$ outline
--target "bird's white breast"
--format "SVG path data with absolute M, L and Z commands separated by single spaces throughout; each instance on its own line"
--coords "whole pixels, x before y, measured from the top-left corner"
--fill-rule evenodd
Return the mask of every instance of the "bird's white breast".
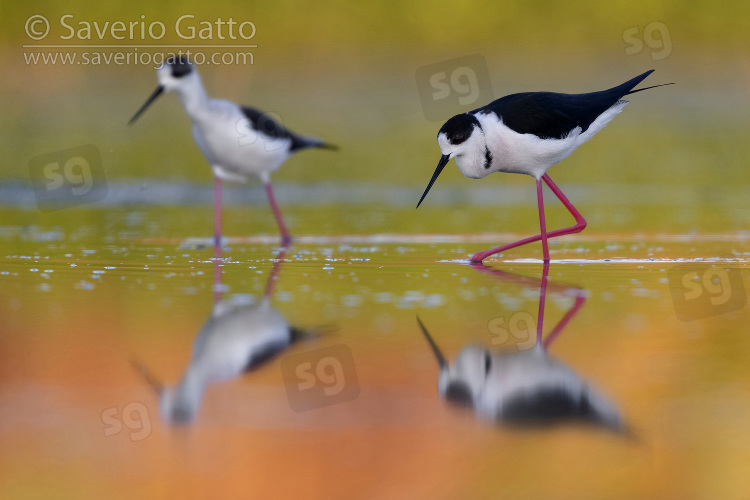
M 238 106 L 228 101 L 210 98 L 208 104 L 194 122 L 193 133 L 196 143 L 213 167 L 217 176 L 229 180 L 241 180 L 253 175 L 267 181 L 270 173 L 278 169 L 288 157 L 291 140 L 287 138 L 273 138 L 253 129 L 251 123 Z
M 214 313 L 196 339 L 192 361 L 189 369 L 198 372 L 211 381 L 218 381 L 232 378 L 242 373 L 252 356 L 267 349 L 271 345 L 287 345 L 291 342 L 288 324 L 278 311 L 268 303 L 264 302 L 256 306 L 237 306 L 219 303 L 215 306 Z

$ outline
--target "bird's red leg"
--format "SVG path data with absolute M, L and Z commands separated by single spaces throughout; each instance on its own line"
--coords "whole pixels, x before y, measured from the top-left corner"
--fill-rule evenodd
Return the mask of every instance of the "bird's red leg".
M 545 261 L 543 265 L 542 280 L 540 291 L 539 307 L 537 321 L 537 344 L 541 344 L 542 340 L 543 332 L 544 314 L 546 301 L 547 285 L 549 273 L 549 261 Z
M 577 296 L 574 304 L 571 308 L 548 335 L 543 344 L 545 350 L 549 348 L 552 343 L 572 319 L 586 302 L 586 296 Z M 539 333 L 537 338 L 540 338 Z
M 264 183 L 267 196 L 281 233 L 282 239 L 282 247 L 287 247 L 292 241 L 291 235 L 285 224 L 280 210 L 275 200 L 270 182 L 266 182 Z
M 277 281 L 280 271 L 282 265 L 287 251 L 286 247 L 281 249 L 281 250 L 275 260 L 274 264 L 267 280 L 264 294 L 264 298 L 268 298 L 272 295 L 276 281 Z
M 543 174 L 542 179 L 574 217 L 576 221 L 575 225 L 570 227 L 556 230 L 546 233 L 547 238 L 556 237 L 581 232 L 587 225 L 585 220 L 578 210 L 572 204 L 547 174 Z M 541 240 L 543 236 L 537 235 L 512 243 L 474 254 L 470 261 L 477 264 L 489 256 L 523 245 Z
M 542 178 L 548 186 L 558 198 L 574 217 L 576 221 L 575 225 L 568 228 L 558 230 L 548 233 L 548 237 L 553 237 L 582 232 L 588 224 L 584 218 L 546 173 L 545 173 Z
M 221 266 L 222 268 L 221 259 L 221 246 L 216 247 L 215 253 L 214 264 L 214 283 L 213 287 L 214 293 L 214 305 L 221 301 L 222 295 L 222 289 Z
M 215 177 L 214 181 L 214 241 L 215 255 L 217 258 L 220 256 L 221 242 L 221 207 L 222 203 L 221 198 L 221 180 L 217 177 Z
M 543 256 L 545 264 L 549 262 L 549 251 L 548 246 L 545 215 L 544 208 L 543 185 L 541 180 L 537 180 L 538 214 L 539 212 L 540 226 L 540 232 L 543 250 Z
M 222 255 L 221 238 L 221 180 L 215 176 L 214 191 L 214 277 L 214 304 L 218 303 L 221 299 L 222 294 L 221 289 L 221 259 Z
M 542 284 L 540 288 L 540 299 L 537 326 L 537 344 L 541 343 L 546 351 L 554 341 L 578 312 L 586 301 L 586 297 L 581 293 L 577 294 L 574 305 L 570 308 L 561 320 L 557 324 L 542 343 L 544 314 L 545 304 L 547 289 L 547 284 L 549 277 L 549 262 L 545 262 L 543 266 L 542 280 Z

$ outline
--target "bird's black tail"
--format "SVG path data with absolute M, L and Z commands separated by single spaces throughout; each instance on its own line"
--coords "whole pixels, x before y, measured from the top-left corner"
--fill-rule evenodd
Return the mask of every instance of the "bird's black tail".
M 292 140 L 291 151 L 296 151 L 302 149 L 311 148 L 315 148 L 326 149 L 336 151 L 339 149 L 338 146 L 327 143 L 319 139 L 310 137 L 305 137 L 297 135 L 293 135 Z
M 335 325 L 320 325 L 305 329 L 293 326 L 290 326 L 290 338 L 292 344 L 299 342 L 318 339 L 338 332 L 338 327 Z

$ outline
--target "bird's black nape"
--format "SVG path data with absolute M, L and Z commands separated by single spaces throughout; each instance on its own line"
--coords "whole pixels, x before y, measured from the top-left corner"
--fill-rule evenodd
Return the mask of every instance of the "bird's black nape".
M 447 384 L 445 391 L 445 399 L 457 406 L 466 407 L 470 408 L 474 406 L 474 400 L 472 392 L 468 384 L 462 380 L 452 380 Z
M 189 74 L 193 71 L 193 64 L 186 55 L 179 54 L 179 55 L 168 57 L 165 63 L 169 68 L 170 66 L 172 76 L 176 78 L 180 78 Z
M 442 126 L 438 134 L 445 134 L 449 142 L 454 145 L 460 144 L 467 140 L 471 135 L 475 127 L 481 128 L 480 123 L 474 115 L 464 113 L 452 117 Z

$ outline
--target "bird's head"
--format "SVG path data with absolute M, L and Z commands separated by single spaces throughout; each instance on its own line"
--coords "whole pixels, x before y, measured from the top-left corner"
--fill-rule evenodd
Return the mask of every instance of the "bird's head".
M 442 156 L 432 177 L 417 206 L 419 206 L 450 159 L 455 159 L 457 166 L 465 176 L 472 178 L 481 178 L 491 173 L 485 166 L 490 158 L 484 132 L 477 118 L 471 114 L 465 113 L 454 116 L 441 127 L 437 137 Z
M 158 86 L 152 94 L 143 105 L 130 120 L 129 124 L 134 123 L 147 108 L 164 92 L 183 89 L 200 80 L 194 64 L 184 55 L 177 55 L 168 58 L 157 70 Z
M 463 406 L 474 407 L 478 400 L 480 394 L 484 387 L 487 374 L 491 366 L 491 361 L 488 351 L 479 347 L 466 347 L 458 356 L 455 363 L 451 365 L 433 339 L 421 321 L 417 318 L 418 323 L 438 362 L 440 369 L 438 388 L 440 395 L 453 404 Z
M 176 388 L 164 388 L 161 393 L 159 400 L 160 412 L 163 420 L 169 424 L 182 425 L 191 423 L 194 419 L 200 407 L 201 393 L 196 394 L 196 391 L 188 391 L 183 385 Z
M 132 359 L 131 362 L 136 371 L 143 377 L 146 382 L 154 391 L 158 397 L 159 401 L 160 414 L 165 422 L 176 424 L 186 424 L 192 421 L 198 411 L 202 394 L 202 388 L 183 380 L 177 388 L 167 386 L 154 376 L 147 367 L 138 360 Z
M 487 350 L 477 346 L 470 346 L 463 349 L 458 355 L 454 364 L 441 372 L 439 380 L 439 391 L 450 403 L 476 407 L 486 383 L 487 376 L 491 366 L 491 357 Z
M 160 86 L 164 87 L 164 91 L 176 90 L 185 85 L 185 82 L 196 76 L 197 72 L 193 63 L 185 55 L 178 55 L 168 58 L 157 70 L 157 76 Z

